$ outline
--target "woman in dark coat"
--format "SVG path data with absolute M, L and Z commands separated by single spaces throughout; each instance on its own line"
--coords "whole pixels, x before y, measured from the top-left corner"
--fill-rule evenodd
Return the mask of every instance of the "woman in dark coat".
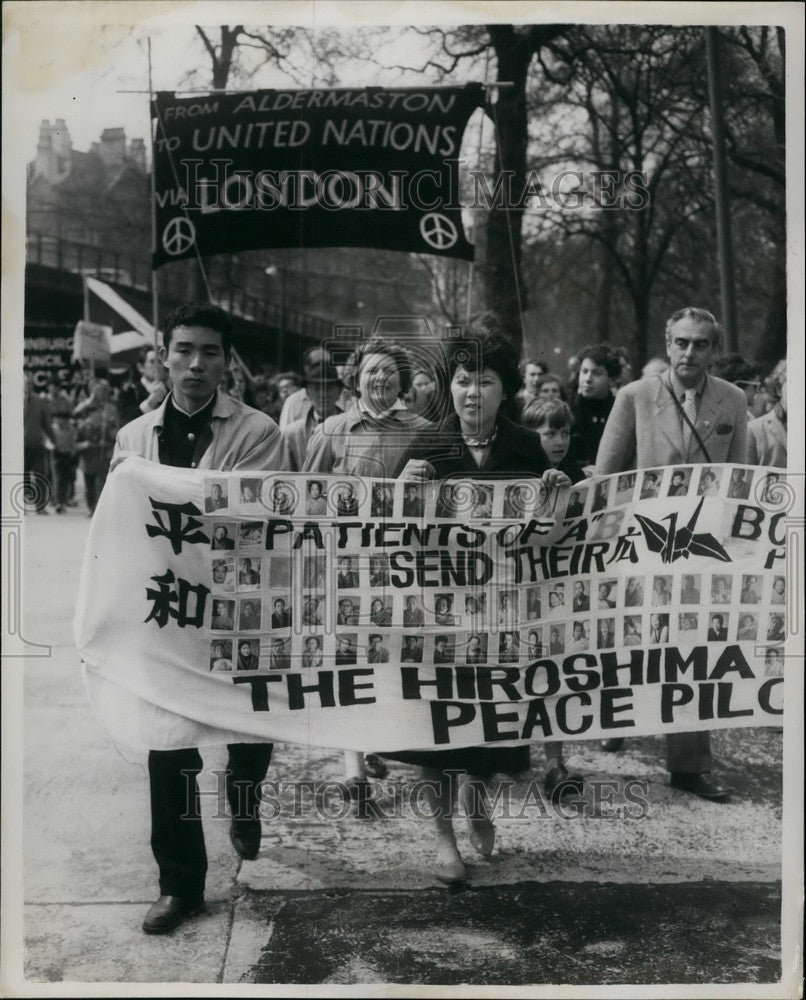
M 502 412 L 506 401 L 514 397 L 520 384 L 517 359 L 508 343 L 492 335 L 481 335 L 460 344 L 451 344 L 449 367 L 452 410 L 436 436 L 410 448 L 400 477 L 411 479 L 436 479 L 467 478 L 470 473 L 474 479 L 542 478 L 548 488 L 570 484 L 568 477 L 551 466 L 536 434 L 513 423 Z M 461 790 L 471 842 L 478 852 L 488 857 L 494 848 L 494 827 L 486 812 L 483 780 L 499 772 L 516 773 L 529 768 L 529 747 L 493 748 L 483 746 L 441 751 L 414 751 L 385 756 L 424 767 L 424 777 L 434 783 L 427 787 L 432 794 L 437 853 L 435 877 L 447 884 L 466 880 L 466 871 L 457 847 L 451 820 L 453 788 L 448 770 L 466 770 L 468 777 Z M 563 784 L 572 779 L 562 765 L 560 744 L 546 745 L 555 748 L 549 762 Z

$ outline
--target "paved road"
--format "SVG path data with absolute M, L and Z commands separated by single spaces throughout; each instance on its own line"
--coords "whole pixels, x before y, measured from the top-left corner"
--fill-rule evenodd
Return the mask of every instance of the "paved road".
M 780 975 L 781 732 L 771 729 L 722 732 L 713 738 L 721 776 L 738 788 L 731 804 L 708 804 L 667 788 L 661 738 L 633 740 L 620 755 L 603 754 L 596 743 L 569 743 L 568 762 L 588 777 L 587 793 L 574 812 L 561 816 L 534 795 L 543 768 L 540 750 L 533 749 L 534 770 L 512 788 L 507 814 L 497 820 L 497 849 L 491 860 L 473 859 L 463 830 L 460 846 L 468 861 L 470 884 L 462 892 L 439 889 L 429 874 L 431 836 L 400 796 L 400 784 L 416 775 L 400 765 L 376 791 L 386 819 L 337 818 L 341 801 L 331 793 L 317 807 L 310 795 L 277 788 L 277 818 L 265 819 L 261 854 L 255 862 L 238 862 L 229 845 L 226 820 L 213 820 L 215 795 L 204 797 L 209 858 L 208 913 L 166 937 L 148 938 L 140 932 L 141 917 L 156 894 L 155 870 L 148 843 L 147 787 L 142 759 L 126 759 L 97 722 L 85 696 L 70 626 L 88 519 L 75 513 L 25 518 L 26 636 L 52 646 L 51 656 L 27 661 L 24 676 L 24 972 L 29 982 L 350 983 L 446 984 L 776 982 Z M 270 776 L 285 781 L 339 778 L 339 753 L 278 744 Z M 613 819 L 627 781 L 643 782 L 647 806 Z M 224 764 L 218 752 L 204 755 L 210 771 Z M 214 792 L 216 780 L 208 770 L 203 788 Z M 615 793 L 600 782 L 619 779 Z

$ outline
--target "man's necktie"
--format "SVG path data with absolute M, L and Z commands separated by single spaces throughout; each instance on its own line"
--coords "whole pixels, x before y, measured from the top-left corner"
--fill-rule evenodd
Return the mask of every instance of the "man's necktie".
M 696 406 L 696 391 L 688 388 L 685 392 L 682 406 L 686 419 L 683 420 L 682 432 L 683 434 L 683 458 L 688 460 L 693 426 L 696 422 L 697 411 Z

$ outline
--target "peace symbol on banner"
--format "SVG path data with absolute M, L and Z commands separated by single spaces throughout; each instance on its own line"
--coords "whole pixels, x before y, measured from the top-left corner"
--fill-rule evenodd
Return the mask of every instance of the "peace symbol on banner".
M 419 228 L 423 239 L 431 246 L 439 250 L 446 250 L 453 246 L 458 240 L 458 231 L 453 222 L 446 215 L 436 212 L 432 212 L 424 215 L 420 221 Z
M 179 216 L 170 220 L 165 227 L 162 234 L 162 245 L 167 253 L 174 256 L 184 253 L 193 246 L 196 236 L 195 226 L 189 219 Z

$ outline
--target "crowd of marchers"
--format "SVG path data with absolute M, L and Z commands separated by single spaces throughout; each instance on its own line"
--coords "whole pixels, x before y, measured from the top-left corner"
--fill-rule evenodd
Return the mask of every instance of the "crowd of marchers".
M 76 503 L 81 492 L 91 513 L 109 469 L 133 454 L 163 464 L 203 470 L 292 471 L 426 481 L 489 477 L 538 478 L 548 487 L 568 488 L 590 476 L 667 466 L 730 463 L 786 467 L 786 363 L 782 361 L 766 374 L 737 355 L 720 356 L 720 327 L 707 310 L 685 307 L 670 315 L 665 328 L 666 358 L 653 358 L 635 379 L 623 352 L 600 343 L 580 350 L 565 374 L 552 373 L 541 358 L 519 359 L 505 334 L 491 324 L 422 351 L 390 337 L 369 339 L 338 363 L 324 346 L 306 352 L 301 371 L 254 379 L 232 363 L 229 316 L 210 304 L 190 304 L 175 311 L 164 323 L 162 348 L 144 352 L 130 378 L 115 391 L 100 374 L 76 387 L 68 375 L 37 394 L 27 379 L 25 417 L 25 465 L 34 507 L 44 515 L 51 500 L 57 513 Z M 500 748 L 482 746 L 451 750 L 344 753 L 344 789 L 360 816 L 368 784 L 399 763 L 421 767 L 432 800 L 435 878 L 447 885 L 468 878 L 454 830 L 454 794 L 461 798 L 471 846 L 484 857 L 494 852 L 496 829 L 487 809 L 486 785 L 498 775 L 520 774 L 531 767 L 530 747 Z M 142 925 L 147 933 L 168 932 L 203 908 L 207 864 L 200 812 L 194 792 L 203 761 L 196 748 L 156 749 L 149 754 L 153 849 L 159 872 L 160 895 Z M 261 842 L 260 790 L 271 760 L 272 743 L 231 744 L 227 776 L 233 848 L 242 859 L 256 858 Z M 666 765 L 673 789 L 714 802 L 727 801 L 732 791 L 715 774 L 708 732 L 675 733 L 666 737 Z M 585 778 L 566 769 L 560 741 L 541 745 L 544 788 L 552 800 L 582 792 Z M 32 474 L 52 481 L 52 489 L 39 489 Z M 604 748 L 617 751 L 622 741 L 609 740 Z

